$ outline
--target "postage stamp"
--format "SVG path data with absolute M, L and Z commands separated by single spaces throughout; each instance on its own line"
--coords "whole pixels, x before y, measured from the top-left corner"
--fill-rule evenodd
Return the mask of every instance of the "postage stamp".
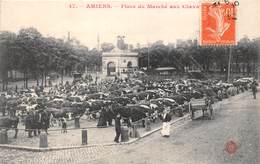
M 225 151 L 229 154 L 231 155 L 236 153 L 236 152 L 238 148 L 238 147 L 235 141 L 231 140 L 226 143 Z
M 201 44 L 204 45 L 234 45 L 236 42 L 236 6 L 223 3 L 214 4 L 210 3 L 202 3 L 201 8 Z

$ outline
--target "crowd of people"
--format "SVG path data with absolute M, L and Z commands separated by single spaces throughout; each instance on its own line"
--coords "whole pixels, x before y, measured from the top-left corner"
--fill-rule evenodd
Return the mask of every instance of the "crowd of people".
M 0 99 L 0 107 L 2 116 L 7 116 L 17 117 L 23 121 L 28 132 L 28 137 L 32 137 L 32 134 L 37 135 L 43 130 L 48 134 L 48 128 L 53 125 L 53 121 L 60 121 L 64 132 L 66 132 L 66 120 L 85 115 L 89 118 L 98 119 L 97 126 L 100 127 L 112 126 L 113 119 L 115 122 L 117 136 L 114 141 L 118 143 L 119 128 L 120 123 L 118 121 L 120 117 L 127 118 L 129 127 L 133 121 L 134 122 L 148 117 L 152 120 L 158 119 L 160 115 L 164 123 L 163 124 L 165 130 L 163 133 L 168 136 L 168 123 L 170 119 L 169 115 L 175 114 L 181 116 L 191 98 L 200 98 L 204 96 L 210 97 L 215 100 L 220 100 L 252 88 L 254 95 L 256 99 L 256 83 L 250 80 L 236 81 L 233 83 L 225 83 L 218 80 L 204 80 L 204 81 L 192 79 L 178 80 L 163 80 L 159 81 L 143 79 L 123 79 L 116 78 L 111 80 L 104 80 L 99 83 L 87 82 L 83 80 L 78 80 L 71 83 L 67 82 L 54 85 L 50 87 L 35 87 L 21 91 L 13 90 L 1 94 Z M 10 126 L 8 125 L 0 125 L 3 126 Z

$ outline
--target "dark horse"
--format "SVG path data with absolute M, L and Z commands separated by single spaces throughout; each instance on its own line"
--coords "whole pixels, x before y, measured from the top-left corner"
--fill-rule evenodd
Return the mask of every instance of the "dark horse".
M 17 138 L 18 131 L 17 126 L 18 128 L 19 118 L 16 116 L 4 116 L 0 118 L 0 129 L 7 129 L 5 130 L 14 129 L 15 131 L 14 139 L 15 138 Z
M 125 119 L 123 119 L 125 124 L 126 123 L 129 127 L 130 125 L 130 118 L 132 121 L 133 122 L 141 120 L 146 117 L 146 113 L 147 111 L 141 107 L 137 105 L 129 106 L 123 106 L 120 104 L 113 104 L 109 110 L 102 110 L 99 121 L 98 126 L 100 125 L 103 126 L 100 124 L 100 120 L 105 120 L 104 122 L 110 118 L 110 119 L 112 123 L 112 119 L 114 119 L 117 114 L 120 113 L 120 115 Z

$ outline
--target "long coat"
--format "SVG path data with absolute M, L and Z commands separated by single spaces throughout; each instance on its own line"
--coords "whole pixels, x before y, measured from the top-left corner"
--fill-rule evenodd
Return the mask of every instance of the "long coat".
M 254 81 L 252 84 L 252 92 L 255 93 L 257 92 L 257 85 Z
M 99 120 L 97 125 L 98 127 L 102 127 L 107 125 L 106 120 L 107 119 L 105 114 L 105 110 L 102 109 L 100 115 Z
M 44 129 L 48 129 L 50 125 L 50 121 L 48 120 L 50 120 L 50 116 L 49 115 L 47 112 L 42 112 L 41 117 L 41 128 Z
M 25 124 L 25 129 L 32 129 L 33 127 L 32 128 L 33 122 L 33 118 L 32 114 L 28 114 L 26 117 Z
M 171 120 L 171 116 L 168 112 L 164 118 L 164 114 L 162 117 L 162 121 L 165 122 L 170 122 Z
M 117 131 L 121 131 L 121 117 L 116 117 L 115 120 L 115 130 Z

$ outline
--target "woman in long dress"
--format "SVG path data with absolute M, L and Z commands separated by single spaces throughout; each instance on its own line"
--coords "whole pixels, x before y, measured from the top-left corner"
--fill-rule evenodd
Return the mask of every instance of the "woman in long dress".
M 170 135 L 170 124 L 171 118 L 170 111 L 171 110 L 168 109 L 164 110 L 164 112 L 162 118 L 163 125 L 162 126 L 162 130 L 161 132 L 163 137 L 169 137 Z
M 107 125 L 106 118 L 107 120 L 106 116 L 105 111 L 104 109 L 101 109 L 101 111 L 97 126 L 98 127 L 106 127 Z

